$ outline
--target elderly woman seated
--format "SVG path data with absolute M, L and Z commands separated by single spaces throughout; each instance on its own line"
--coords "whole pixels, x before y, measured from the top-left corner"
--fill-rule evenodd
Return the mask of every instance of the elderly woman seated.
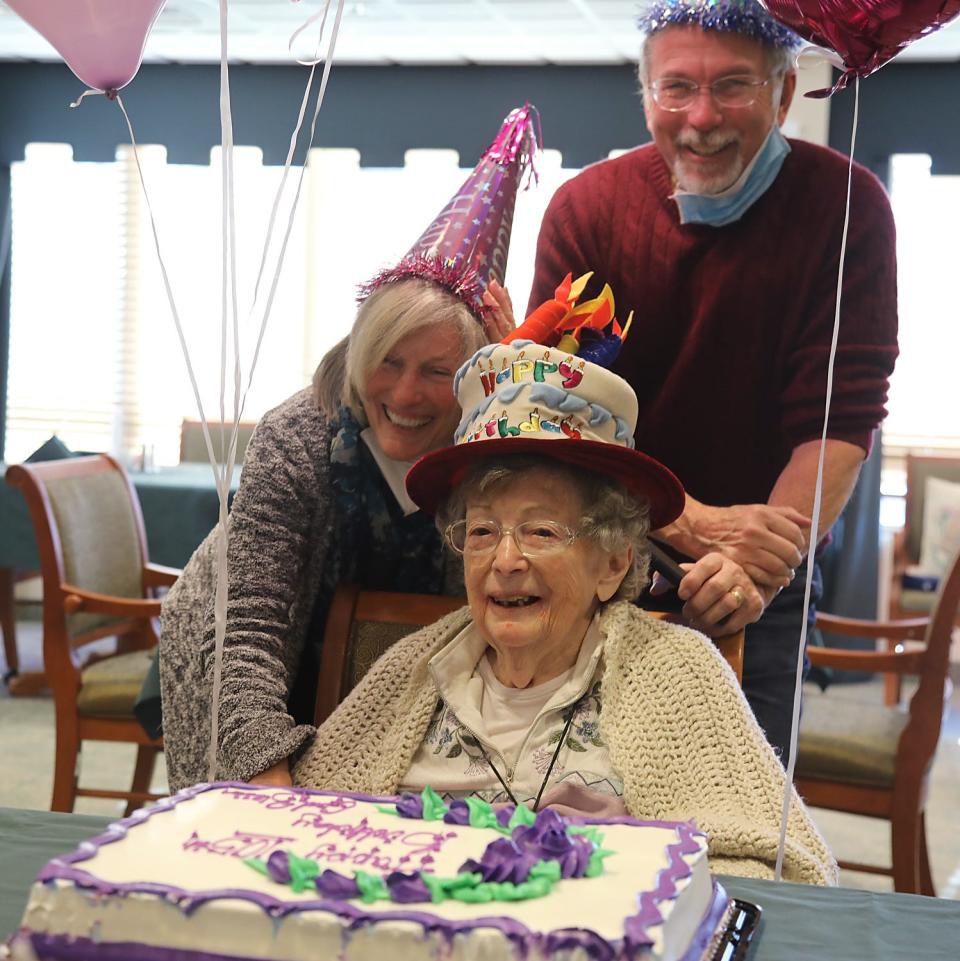
M 483 348 L 459 373 L 454 383 L 464 414 L 454 446 L 429 454 L 411 469 L 407 489 L 421 508 L 435 513 L 449 547 L 463 556 L 468 607 L 400 641 L 385 654 L 318 732 L 293 769 L 295 784 L 384 795 L 430 787 L 448 798 L 475 795 L 493 802 L 514 800 L 605 816 L 624 812 L 641 819 L 694 820 L 709 836 L 711 865 L 719 873 L 771 877 L 777 853 L 785 773 L 752 715 L 733 673 L 707 636 L 657 620 L 631 604 L 647 577 L 646 531 L 675 519 L 683 505 L 683 490 L 668 469 L 631 447 L 637 400 L 627 383 L 601 367 L 525 341 Z M 836 864 L 796 794 L 788 821 L 783 877 L 789 881 L 836 883 Z M 722 612 L 736 609 L 739 567 L 714 554 L 693 565 L 702 601 Z

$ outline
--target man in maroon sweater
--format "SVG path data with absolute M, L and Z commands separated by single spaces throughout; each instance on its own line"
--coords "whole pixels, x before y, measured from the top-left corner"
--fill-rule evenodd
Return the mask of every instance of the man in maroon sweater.
M 834 151 L 782 137 L 780 130 L 797 84 L 790 53 L 796 39 L 752 0 L 657 2 L 640 24 L 647 30 L 640 67 L 646 122 L 655 142 L 589 167 L 558 190 L 546 213 L 539 239 L 531 306 L 544 301 L 564 274 L 595 271 L 594 283 L 610 283 L 621 318 L 635 310 L 634 325 L 614 370 L 632 383 L 640 402 L 636 446 L 670 466 L 687 488 L 687 507 L 680 519 L 657 535 L 689 558 L 718 550 L 743 566 L 744 586 L 706 606 L 689 576 L 678 591 L 692 623 L 716 635 L 747 625 L 744 690 L 769 739 L 786 763 L 803 602 L 803 556 L 807 553 L 835 306 L 848 160 Z M 855 165 L 838 343 L 825 461 L 820 532 L 829 530 L 852 491 L 875 429 L 883 419 L 888 380 L 896 357 L 896 267 L 893 217 L 884 190 L 873 174 Z

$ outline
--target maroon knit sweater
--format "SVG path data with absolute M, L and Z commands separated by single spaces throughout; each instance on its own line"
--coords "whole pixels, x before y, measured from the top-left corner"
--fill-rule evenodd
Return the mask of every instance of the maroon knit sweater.
M 589 167 L 558 190 L 546 211 L 539 239 L 531 308 L 549 298 L 566 272 L 596 271 L 586 294 L 594 295 L 605 281 L 612 286 L 620 321 L 635 310 L 634 325 L 614 368 L 637 392 L 640 412 L 636 434 L 637 447 L 668 464 L 695 498 L 714 505 L 765 502 L 796 445 L 820 437 L 835 302 L 848 161 L 838 152 L 794 140 L 775 183 L 738 222 L 721 228 L 680 224 L 668 169 L 652 144 Z M 897 355 L 896 244 L 892 213 L 881 183 L 859 164 L 855 167 L 829 436 L 869 449 L 871 433 L 884 417 L 888 380 Z

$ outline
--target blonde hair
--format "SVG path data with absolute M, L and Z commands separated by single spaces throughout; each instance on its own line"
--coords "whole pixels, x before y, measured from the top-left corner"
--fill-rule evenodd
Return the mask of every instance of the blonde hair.
M 462 345 L 461 360 L 465 360 L 488 341 L 483 326 L 461 300 L 433 282 L 419 278 L 409 278 L 388 283 L 371 293 L 360 305 L 350 334 L 329 350 L 320 363 L 313 377 L 314 396 L 321 411 L 328 416 L 334 416 L 340 404 L 349 407 L 354 416 L 364 422 L 363 409 L 366 382 L 370 374 L 401 339 L 414 332 L 444 324 L 453 325 L 458 331 Z

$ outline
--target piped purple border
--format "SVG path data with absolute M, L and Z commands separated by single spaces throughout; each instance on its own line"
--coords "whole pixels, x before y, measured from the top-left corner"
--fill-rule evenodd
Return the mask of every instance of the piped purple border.
M 695 839 L 703 836 L 693 822 L 645 821 L 628 817 L 600 818 L 578 817 L 569 819 L 578 824 L 624 824 L 675 829 L 679 839 L 667 847 L 668 865 L 659 872 L 654 890 L 640 894 L 638 914 L 626 920 L 623 944 L 618 946 L 585 929 L 558 929 L 545 934 L 532 931 L 522 923 L 502 916 L 455 921 L 418 911 L 395 910 L 373 914 L 343 901 L 319 900 L 282 901 L 270 895 L 243 889 L 224 889 L 200 893 L 153 882 L 108 883 L 75 866 L 95 856 L 102 846 L 124 839 L 131 828 L 209 790 L 233 789 L 249 793 L 271 792 L 279 795 L 344 797 L 374 803 L 390 803 L 395 797 L 378 797 L 356 792 L 317 791 L 304 788 L 280 788 L 236 782 L 196 784 L 110 825 L 104 833 L 80 844 L 74 852 L 51 860 L 37 876 L 37 883 L 63 880 L 99 894 L 151 894 L 176 904 L 186 915 L 205 902 L 228 898 L 248 901 L 261 907 L 270 917 L 279 918 L 294 912 L 322 911 L 349 921 L 349 928 L 388 921 L 408 921 L 419 924 L 426 933 L 438 933 L 450 940 L 454 935 L 486 927 L 497 929 L 519 949 L 522 958 L 534 944 L 543 943 L 548 951 L 575 946 L 583 948 L 593 961 L 610 961 L 622 946 L 627 958 L 636 958 L 653 943 L 646 929 L 664 921 L 658 905 L 676 896 L 677 882 L 692 872 L 681 855 L 695 852 L 699 847 Z M 56 955 L 70 961 L 109 960 L 105 944 L 90 942 L 90 952 L 85 954 L 80 939 L 69 939 L 75 949 Z M 136 957 L 142 961 L 170 961 L 171 951 L 152 947 L 146 954 L 139 945 Z M 189 957 L 216 961 L 223 956 L 196 952 Z M 46 939 L 51 946 L 59 940 L 57 936 L 30 934 L 31 939 Z
M 666 848 L 668 864 L 658 872 L 654 888 L 639 895 L 638 913 L 625 921 L 625 942 L 627 957 L 636 957 L 653 943 L 653 939 L 647 930 L 664 922 L 660 906 L 663 902 L 675 899 L 678 893 L 678 882 L 691 874 L 692 870 L 682 855 L 696 853 L 700 846 L 697 839 L 703 836 L 697 829 L 694 821 L 676 825 L 678 840 Z
M 722 933 L 721 925 L 731 908 L 731 901 L 723 887 L 714 880 L 713 885 L 713 896 L 710 906 L 702 919 L 695 936 L 680 961 L 699 961 L 706 956 L 706 952 L 710 944 Z
M 35 933 L 21 929 L 17 936 L 29 941 L 39 961 L 172 961 L 173 949 L 129 942 L 96 942 L 90 939 Z M 719 927 L 729 908 L 729 899 L 723 888 L 714 881 L 714 897 L 694 939 L 680 961 L 701 961 L 706 950 L 717 935 Z M 547 949 L 551 951 L 582 946 L 595 961 L 609 961 L 615 957 L 616 948 L 592 932 L 577 930 L 553 931 L 547 940 Z M 252 956 L 228 955 L 212 952 L 177 949 L 175 961 L 263 961 Z

